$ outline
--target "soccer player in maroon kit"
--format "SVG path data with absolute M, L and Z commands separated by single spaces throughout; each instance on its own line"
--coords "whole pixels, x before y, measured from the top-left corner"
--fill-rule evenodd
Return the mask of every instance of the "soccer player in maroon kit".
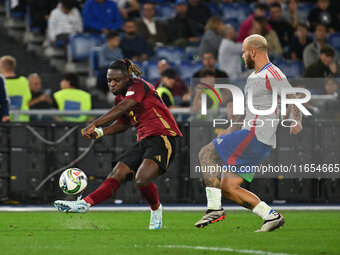
M 58 200 L 54 202 L 54 206 L 62 212 L 83 213 L 87 212 L 90 207 L 110 198 L 116 193 L 122 183 L 135 178 L 137 187 L 150 206 L 151 210 L 151 215 L 149 229 L 158 229 L 162 227 L 162 205 L 160 204 L 157 187 L 152 181 L 165 172 L 175 155 L 175 147 L 176 143 L 175 138 L 182 135 L 172 115 L 155 90 L 153 85 L 140 78 L 133 78 L 133 73 L 138 77 L 141 73 L 139 67 L 133 64 L 131 60 L 127 59 L 115 61 L 109 68 L 107 74 L 107 78 L 109 90 L 115 95 L 115 106 L 105 114 L 94 121 L 83 130 L 83 137 L 87 139 L 97 139 L 105 135 L 111 135 L 123 132 L 129 128 L 131 123 L 137 128 L 137 142 L 134 146 L 114 160 L 116 164 L 112 171 L 102 185 L 95 191 L 83 199 L 78 201 L 66 201 Z M 113 121 L 114 123 L 104 128 L 100 127 Z

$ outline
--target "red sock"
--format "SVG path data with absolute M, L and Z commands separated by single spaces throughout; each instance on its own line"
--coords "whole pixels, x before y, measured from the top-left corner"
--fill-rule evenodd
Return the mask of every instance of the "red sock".
M 92 206 L 102 202 L 112 197 L 114 193 L 118 190 L 120 186 L 120 182 L 114 178 L 107 178 L 102 185 L 93 192 L 83 199 Z
M 151 209 L 153 210 L 157 210 L 160 204 L 158 192 L 157 187 L 152 181 L 150 184 L 145 187 L 138 187 L 139 190 L 142 194 L 144 198 L 150 206 Z

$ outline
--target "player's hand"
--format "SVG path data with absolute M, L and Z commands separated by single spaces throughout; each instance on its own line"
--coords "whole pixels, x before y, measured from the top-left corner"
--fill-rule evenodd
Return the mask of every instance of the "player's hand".
M 96 139 L 97 137 L 97 133 L 95 131 L 96 126 L 92 123 L 91 124 L 84 128 L 82 132 L 82 136 L 87 139 Z
M 8 116 L 3 116 L 2 118 L 2 122 L 9 122 L 10 121 L 10 117 Z
M 302 130 L 303 129 L 302 125 L 300 121 L 297 121 L 297 125 L 295 126 L 294 127 L 295 123 L 294 122 L 291 124 L 290 129 L 290 133 L 291 135 L 295 135 L 299 134 Z

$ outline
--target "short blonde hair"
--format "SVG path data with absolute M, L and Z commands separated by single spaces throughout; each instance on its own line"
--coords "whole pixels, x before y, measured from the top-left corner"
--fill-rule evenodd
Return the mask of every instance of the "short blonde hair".
M 244 40 L 244 43 L 247 43 L 248 48 L 254 48 L 266 51 L 268 51 L 268 49 L 267 40 L 262 36 L 258 34 L 254 34 L 249 36 Z
M 14 71 L 16 66 L 16 59 L 14 57 L 7 55 L 0 58 L 0 63 L 5 70 L 8 71 Z
M 212 16 L 207 22 L 206 27 L 205 25 L 205 30 L 212 30 L 217 34 L 219 33 L 218 28 L 221 23 L 223 24 L 223 23 L 222 19 L 218 16 Z

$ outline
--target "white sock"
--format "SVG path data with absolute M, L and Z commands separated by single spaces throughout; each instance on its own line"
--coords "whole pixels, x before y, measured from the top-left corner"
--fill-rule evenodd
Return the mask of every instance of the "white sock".
M 267 220 L 266 219 L 274 210 L 264 202 L 262 201 L 260 201 L 260 203 L 256 205 L 252 211 L 254 213 L 261 217 L 263 220 Z
M 207 206 L 208 209 L 214 210 L 218 210 L 222 208 L 221 201 L 222 194 L 221 193 L 221 189 L 217 188 L 210 187 L 206 187 Z

